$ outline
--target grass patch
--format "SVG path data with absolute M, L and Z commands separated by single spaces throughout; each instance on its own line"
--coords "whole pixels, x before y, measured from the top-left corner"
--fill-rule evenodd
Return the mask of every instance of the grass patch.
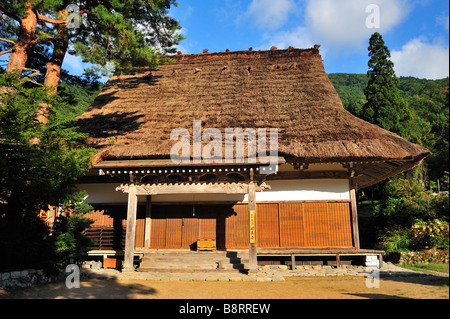
M 449 264 L 447 263 L 422 263 L 418 264 L 412 265 L 399 264 L 398 266 L 406 268 L 417 271 L 427 272 L 431 270 L 432 271 L 436 271 L 440 272 L 449 273 Z

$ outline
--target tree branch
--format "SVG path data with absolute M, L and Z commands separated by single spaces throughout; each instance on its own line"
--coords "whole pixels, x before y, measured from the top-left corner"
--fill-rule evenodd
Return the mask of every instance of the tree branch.
M 0 41 L 6 42 L 14 45 L 16 44 L 16 42 L 8 39 L 2 38 L 0 38 Z
M 26 68 L 24 68 L 23 71 L 29 71 L 33 72 L 25 76 L 26 77 L 31 78 L 37 76 L 41 75 L 40 74 L 40 71 L 36 69 Z
M 40 75 L 40 71 L 35 69 L 25 68 L 24 67 L 24 71 L 31 71 L 32 73 L 25 76 L 24 75 L 24 80 L 32 83 L 39 86 L 43 86 L 43 84 L 37 82 L 32 79 L 32 77 L 38 76 Z
M 65 20 L 61 20 L 55 19 L 42 15 L 36 10 L 36 14 L 38 19 L 42 21 L 54 24 L 65 24 L 68 22 Z M 85 13 L 89 14 L 90 13 L 88 9 L 82 9 L 84 10 L 80 10 L 79 15 L 80 17 Z M 68 12 L 64 10 L 60 12 L 64 12 L 67 16 L 68 14 Z
M 36 10 L 37 17 L 39 20 L 50 23 L 55 24 L 66 24 L 66 20 L 58 20 L 50 18 L 46 16 L 42 15 L 38 12 Z
M 12 52 L 12 49 L 8 49 L 10 50 L 6 50 L 2 52 L 0 52 L 0 56 L 1 56 L 8 53 Z
M 4 6 L 0 4 L 0 13 L 4 14 L 9 17 L 19 22 L 21 22 L 22 19 L 17 15 L 7 10 Z

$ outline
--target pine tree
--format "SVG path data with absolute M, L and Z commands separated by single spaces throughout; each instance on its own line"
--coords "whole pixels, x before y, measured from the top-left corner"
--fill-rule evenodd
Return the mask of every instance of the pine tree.
M 159 54 L 174 53 L 175 45 L 183 38 L 179 32 L 180 28 L 178 21 L 168 15 L 167 11 L 172 5 L 176 5 L 175 0 L 80 0 L 75 2 L 71 0 L 5 0 L 0 3 L 0 14 L 6 23 L 0 24 L 2 33 L 0 39 L 2 43 L 0 55 L 10 53 L 9 60 L 6 71 L 14 71 L 22 75 L 31 57 L 37 58 L 40 62 L 39 69 L 45 73 L 44 85 L 53 87 L 55 94 L 60 78 L 61 68 L 65 56 L 71 46 L 70 53 L 80 55 L 84 61 L 103 67 L 112 63 L 117 71 L 143 65 L 153 67 L 159 64 Z M 68 16 L 77 18 L 79 22 L 78 27 L 72 28 L 67 27 Z M 76 4 L 77 11 L 68 12 L 68 6 Z M 15 27 L 16 32 L 15 36 L 10 33 Z
M 369 55 L 370 59 L 368 63 L 369 69 L 367 73 L 368 79 L 368 84 L 364 91 L 367 100 L 362 109 L 362 118 L 367 121 L 404 137 L 409 137 L 408 123 L 411 119 L 411 113 L 407 105 L 401 96 L 398 88 L 399 80 L 395 75 L 394 64 L 390 59 L 390 52 L 388 48 L 385 44 L 382 37 L 379 33 L 374 33 L 369 40 Z
M 75 7 L 72 0 L 5 0 L 0 3 L 0 14 L 5 23 L 0 24 L 2 33 L 0 39 L 2 43 L 0 55 L 9 53 L 9 59 L 6 71 L 21 74 L 25 72 L 24 77 L 36 84 L 35 78 L 43 74 L 43 85 L 51 89 L 49 93 L 56 94 L 61 78 L 63 61 L 67 53 L 80 55 L 84 61 L 95 65 L 96 69 L 100 71 L 107 70 L 106 66 L 113 65 L 116 71 L 123 71 L 138 66 L 155 67 L 163 62 L 159 54 L 174 53 L 176 44 L 183 38 L 179 32 L 180 27 L 178 21 L 168 15 L 167 11 L 172 5 L 176 5 L 175 0 L 79 0 Z M 47 123 L 50 105 L 43 103 L 36 116 L 39 122 Z M 67 24 L 72 18 L 77 20 L 77 26 L 70 28 Z M 15 29 L 16 36 L 12 35 Z M 74 8 L 73 12 L 68 12 Z

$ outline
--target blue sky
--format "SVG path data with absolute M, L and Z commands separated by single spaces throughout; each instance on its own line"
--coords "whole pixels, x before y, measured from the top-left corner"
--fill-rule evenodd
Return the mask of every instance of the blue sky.
M 326 73 L 367 73 L 368 52 L 367 48 L 370 35 L 375 32 L 381 33 L 390 51 L 397 75 L 433 79 L 443 78 L 449 76 L 449 3 L 445 0 L 261 0 L 178 0 L 179 6 L 170 10 L 171 15 L 179 20 L 185 40 L 181 42 L 178 49 L 184 53 L 200 53 L 206 48 L 211 52 L 230 50 L 246 50 L 251 47 L 255 50 L 267 50 L 273 45 L 280 49 L 290 46 L 298 48 L 308 48 L 320 43 Z M 64 67 L 78 74 L 83 66 L 76 57 L 67 57 Z

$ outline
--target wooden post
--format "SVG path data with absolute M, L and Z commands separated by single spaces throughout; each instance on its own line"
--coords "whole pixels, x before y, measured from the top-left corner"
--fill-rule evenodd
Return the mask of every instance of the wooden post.
M 134 267 L 133 263 L 134 259 L 135 239 L 136 224 L 137 202 L 136 189 L 134 185 L 129 186 L 128 198 L 127 221 L 126 234 L 125 253 L 125 257 L 123 271 L 134 271 Z
M 357 208 L 355 183 L 353 178 L 349 178 L 350 193 L 351 209 L 351 213 L 353 240 L 354 245 L 356 249 L 360 249 L 359 233 L 358 222 Z
M 257 253 L 256 248 L 257 250 L 256 235 L 256 197 L 256 186 L 253 180 L 253 170 L 250 171 L 251 178 L 248 189 L 248 201 L 249 223 L 249 272 L 253 272 L 257 270 Z
M 55 224 L 57 209 L 57 207 L 51 206 L 49 206 L 47 218 L 47 222 L 49 226 L 51 234 L 52 232 L 53 234 Z
M 147 195 L 146 198 L 146 208 L 145 227 L 144 246 L 144 248 L 148 248 L 150 247 L 151 229 L 151 195 Z

